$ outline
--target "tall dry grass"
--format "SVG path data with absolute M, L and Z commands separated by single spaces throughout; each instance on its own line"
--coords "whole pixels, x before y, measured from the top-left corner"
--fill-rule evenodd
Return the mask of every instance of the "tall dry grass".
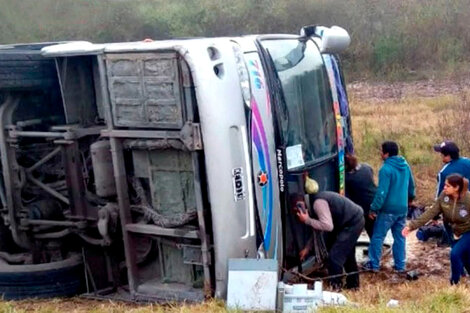
M 391 283 L 387 281 L 377 281 L 373 274 L 368 274 L 364 277 L 366 282 L 359 291 L 346 293 L 349 300 L 356 303 L 358 307 L 340 307 L 322 308 L 318 313 L 331 313 L 335 312 L 348 313 L 362 312 L 379 313 L 397 312 L 410 313 L 438 312 L 440 313 L 463 312 L 470 312 L 470 306 L 469 287 L 463 283 L 457 287 L 450 287 L 447 279 L 421 278 L 415 281 L 397 284 Z M 387 303 L 392 299 L 398 300 L 398 307 L 387 307 Z
M 0 312 L 5 313 L 21 313 L 25 312 L 48 313 L 62 313 L 66 312 L 71 313 L 128 313 L 212 313 L 218 313 L 227 312 L 223 302 L 214 300 L 201 304 L 183 304 L 185 303 L 163 305 L 153 304 L 135 304 L 124 302 L 106 300 L 100 301 L 77 298 L 69 299 L 35 300 L 0 302 Z

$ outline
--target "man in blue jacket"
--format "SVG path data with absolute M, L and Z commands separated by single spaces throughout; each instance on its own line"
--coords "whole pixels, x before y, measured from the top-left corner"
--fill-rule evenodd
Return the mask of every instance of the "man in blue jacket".
M 401 272 L 405 271 L 406 263 L 406 238 L 400 233 L 405 226 L 408 208 L 408 204 L 415 196 L 415 186 L 411 170 L 407 162 L 403 157 L 398 155 L 398 146 L 395 142 L 387 141 L 382 144 L 382 149 L 381 156 L 384 162 L 379 172 L 379 181 L 377 191 L 370 208 L 370 213 L 371 217 L 376 219 L 373 233 L 369 248 L 369 262 L 365 267 L 376 272 L 380 269 L 380 261 L 382 253 L 382 248 L 387 232 L 391 229 L 394 240 L 392 250 L 394 261 L 394 267 L 397 272 Z
M 466 158 L 460 157 L 460 151 L 458 147 L 454 142 L 450 141 L 445 141 L 440 144 L 434 146 L 434 150 L 440 153 L 444 164 L 437 176 L 438 183 L 436 193 L 436 199 L 438 198 L 443 189 L 446 177 L 451 174 L 456 173 L 461 175 L 466 178 L 470 180 L 470 160 Z
M 439 152 L 441 155 L 442 161 L 444 164 L 439 172 L 437 176 L 437 185 L 435 198 L 438 198 L 443 189 L 446 178 L 448 175 L 456 173 L 461 175 L 470 181 L 470 161 L 468 158 L 460 157 L 460 151 L 458 146 L 454 142 L 450 141 L 445 141 L 440 144 L 434 146 L 434 151 Z M 453 240 L 453 233 L 450 224 L 444 223 L 445 230 L 441 240 L 441 244 L 452 244 Z M 434 218 L 437 219 L 438 217 Z

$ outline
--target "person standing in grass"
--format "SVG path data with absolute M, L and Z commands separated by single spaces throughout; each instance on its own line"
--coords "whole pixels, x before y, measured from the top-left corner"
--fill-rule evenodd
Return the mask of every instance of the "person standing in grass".
M 453 232 L 453 236 L 452 247 L 450 255 L 451 267 L 451 273 L 450 284 L 457 284 L 459 281 L 464 268 L 470 272 L 470 193 L 468 190 L 468 180 L 458 174 L 452 174 L 447 176 L 442 192 L 439 196 L 434 205 L 428 210 L 423 213 L 418 219 L 410 221 L 407 226 L 403 229 L 402 234 L 405 237 L 412 231 L 423 225 L 438 214 L 442 213 L 444 220 L 451 225 Z
M 374 220 L 369 217 L 370 206 L 373 200 L 377 188 L 374 182 L 374 176 L 372 167 L 365 163 L 359 163 L 357 158 L 354 154 L 347 153 L 345 157 L 345 166 L 346 170 L 345 177 L 345 196 L 363 208 L 364 213 L 365 228 L 370 240 L 372 237 L 374 224 Z
M 406 238 L 401 234 L 405 225 L 409 202 L 415 197 L 415 186 L 410 167 L 404 158 L 398 155 L 399 149 L 397 144 L 392 141 L 385 141 L 381 147 L 381 156 L 383 160 L 383 164 L 379 172 L 379 179 L 377 191 L 370 208 L 370 217 L 375 220 L 374 229 L 369 248 L 369 261 L 363 266 L 367 269 L 374 271 L 379 271 L 383 243 L 387 233 L 391 229 L 394 241 L 393 242 L 392 250 L 394 261 L 394 267 L 396 271 L 401 272 L 405 271 L 406 263 Z

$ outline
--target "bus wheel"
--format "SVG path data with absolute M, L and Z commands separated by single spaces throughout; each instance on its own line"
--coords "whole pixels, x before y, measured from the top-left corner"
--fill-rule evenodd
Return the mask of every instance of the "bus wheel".
M 57 77 L 55 64 L 53 59 L 42 57 L 40 49 L 51 44 L 19 44 L 21 45 L 0 46 L 0 89 L 16 90 L 31 89 L 38 89 L 51 87 L 57 83 Z
M 75 295 L 83 291 L 83 283 L 84 275 L 82 258 L 80 254 L 75 254 L 61 261 L 42 264 L 22 265 L 18 265 L 0 264 L 0 295 L 3 299 L 8 300 L 35 298 L 65 297 Z

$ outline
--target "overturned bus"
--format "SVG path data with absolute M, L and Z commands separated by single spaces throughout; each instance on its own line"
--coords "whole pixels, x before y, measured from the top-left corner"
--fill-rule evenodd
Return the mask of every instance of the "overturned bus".
M 291 210 L 292 202 L 304 196 L 303 182 L 306 175 L 317 180 L 321 189 L 344 192 L 344 150 L 352 148 L 346 90 L 337 54 L 349 45 L 349 35 L 341 27 L 303 27 L 300 35 L 259 35 L 231 38 L 212 38 L 104 44 L 74 42 L 0 46 L 0 152 L 1 156 L 0 291 L 6 299 L 59 296 L 83 293 L 96 297 L 112 297 L 134 300 L 199 300 L 207 296 L 226 297 L 227 265 L 230 258 L 274 258 L 287 272 L 301 268 L 298 253 L 310 236 L 311 230 L 298 222 Z M 318 256 L 309 266 L 322 261 Z

